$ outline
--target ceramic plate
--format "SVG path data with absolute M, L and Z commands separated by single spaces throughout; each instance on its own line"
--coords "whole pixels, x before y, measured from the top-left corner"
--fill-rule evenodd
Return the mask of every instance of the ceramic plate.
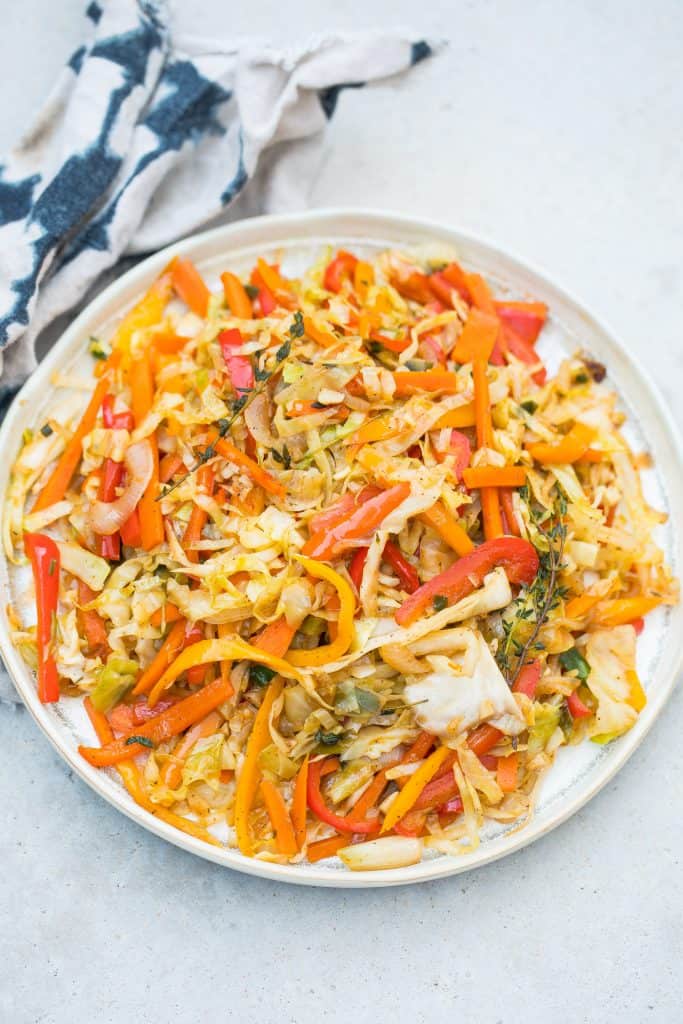
M 192 258 L 216 291 L 221 270 L 247 271 L 261 254 L 271 255 L 281 261 L 285 273 L 293 277 L 330 245 L 371 253 L 392 245 L 407 248 L 440 241 L 455 246 L 463 263 L 492 279 L 498 292 L 546 301 L 552 313 L 540 344 L 541 353 L 552 370 L 564 354 L 583 348 L 608 367 L 610 385 L 617 390 L 628 417 L 627 437 L 636 450 L 649 449 L 655 467 L 643 474 L 647 498 L 670 517 L 657 538 L 674 570 L 681 572 L 681 540 L 678 525 L 683 522 L 683 460 L 676 430 L 650 380 L 610 333 L 566 293 L 524 264 L 467 234 L 411 218 L 363 211 L 340 210 L 253 219 L 198 235 L 146 260 L 112 284 L 71 325 L 15 400 L 0 431 L 0 450 L 6 453 L 0 469 L 0 493 L 5 493 L 11 461 L 18 450 L 23 429 L 35 425 L 64 405 L 66 393 L 51 386 L 51 374 L 56 370 L 91 375 L 92 361 L 86 350 L 90 334 L 108 337 L 119 318 L 142 294 L 175 252 Z M 176 831 L 136 805 L 113 775 L 90 767 L 77 753 L 77 744 L 94 739 L 79 699 L 63 697 L 57 705 L 42 706 L 38 700 L 33 675 L 12 645 L 3 599 L 0 617 L 0 651 L 22 698 L 44 733 L 75 772 L 96 792 L 148 830 L 190 852 L 243 872 L 292 883 L 342 887 L 365 887 L 419 882 L 464 871 L 516 851 L 569 818 L 610 780 L 644 738 L 673 688 L 683 649 L 683 606 L 653 612 L 638 645 L 638 670 L 646 683 L 648 702 L 635 727 L 622 738 L 604 747 L 588 743 L 561 750 L 543 785 L 534 818 L 524 828 L 492 826 L 484 830 L 479 850 L 456 858 L 428 853 L 421 863 L 408 868 L 352 874 L 336 859 L 312 865 L 280 865 L 243 857 L 237 850 L 216 848 Z M 25 600 L 25 578 L 1 556 L 0 576 L 10 599 L 20 607 Z M 72 396 L 84 406 L 85 394 Z

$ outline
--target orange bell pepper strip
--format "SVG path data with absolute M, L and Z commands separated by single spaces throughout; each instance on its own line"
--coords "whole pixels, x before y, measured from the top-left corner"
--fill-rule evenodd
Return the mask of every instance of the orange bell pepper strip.
M 283 658 L 290 647 L 293 638 L 297 630 L 287 622 L 286 616 L 282 616 L 268 624 L 254 640 L 255 645 L 261 650 L 276 657 Z
M 151 349 L 160 355 L 176 355 L 183 350 L 190 339 L 186 337 L 167 332 L 162 332 L 151 336 L 149 344 Z
M 225 302 L 233 316 L 242 319 L 251 319 L 253 316 L 253 309 L 251 301 L 240 279 L 233 273 L 226 271 L 221 276 L 221 281 L 223 285 L 224 291 Z
M 504 793 L 512 792 L 517 789 L 518 773 L 518 765 L 519 757 L 517 752 L 513 752 L 507 756 L 499 758 L 496 771 L 496 778 L 499 786 Z
M 270 494 L 283 498 L 286 493 L 286 488 L 269 473 L 227 439 L 221 438 L 215 442 L 216 451 L 226 459 L 245 471 L 252 480 Z
M 451 752 L 446 746 L 441 746 L 432 752 L 408 780 L 392 803 L 388 810 L 381 827 L 381 835 L 393 828 L 412 808 L 426 785 L 433 777 Z
M 200 720 L 229 698 L 230 694 L 222 680 L 218 678 L 183 700 L 177 702 L 154 717 L 139 725 L 135 726 L 133 732 L 118 739 L 99 749 L 80 746 L 79 751 L 89 763 L 96 767 L 110 766 L 132 758 L 148 749 L 145 744 L 136 742 L 128 743 L 127 740 L 140 738 L 151 742 L 154 746 L 183 732 Z
M 201 739 L 213 735 L 218 729 L 224 720 L 222 715 L 217 711 L 211 711 L 208 715 L 189 729 L 174 749 L 169 759 L 163 766 L 160 773 L 162 784 L 171 789 L 175 789 L 182 783 L 182 768 L 184 763 L 195 744 Z
M 639 596 L 603 601 L 597 606 L 594 616 L 594 621 L 600 625 L 612 627 L 631 623 L 647 614 L 662 603 L 662 599 L 657 597 L 648 597 L 641 595 Z
M 85 637 L 88 650 L 92 655 L 100 654 L 105 659 L 110 649 L 106 629 L 103 620 L 96 610 L 78 607 L 77 617 L 80 628 Z M 96 594 L 90 587 L 79 579 L 77 589 L 79 606 L 87 605 L 95 598 Z
M 135 695 L 148 693 L 173 661 L 178 653 L 182 650 L 184 644 L 187 624 L 185 619 L 181 616 L 174 623 L 151 663 L 140 675 L 132 692 Z
M 271 741 L 269 724 L 273 705 L 280 695 L 284 684 L 282 678 L 274 677 L 268 686 L 262 702 L 256 715 L 248 741 L 246 753 L 238 779 L 235 797 L 234 820 L 239 850 L 246 856 L 253 856 L 253 846 L 249 826 L 249 816 L 258 787 L 261 775 L 258 765 L 258 758 L 261 752 Z
M 153 803 L 147 796 L 142 787 L 137 764 L 125 760 L 116 766 L 124 786 L 136 803 L 161 820 L 183 832 L 219 848 L 222 844 L 206 830 L 195 823 Z M 88 696 L 84 701 L 84 706 L 99 741 L 102 746 L 112 743 L 114 739 L 113 733 L 105 715 L 95 708 Z
M 321 860 L 335 855 L 339 849 L 343 848 L 349 845 L 349 836 L 346 834 L 333 836 L 316 842 L 310 845 L 307 850 L 307 859 L 309 863 L 315 863 Z
M 525 467 L 517 466 L 478 466 L 463 469 L 463 480 L 467 489 L 478 489 L 490 487 L 511 487 L 515 488 L 522 487 L 526 480 L 527 471 Z
M 375 283 L 375 279 L 373 267 L 368 263 L 358 259 L 354 269 L 354 289 L 361 304 L 364 305 L 367 299 L 368 290 Z
M 458 390 L 458 378 L 455 372 L 439 369 L 433 369 L 424 371 L 400 371 L 393 373 L 396 397 L 406 397 L 421 391 L 432 392 L 442 392 L 446 394 L 455 394 Z
M 447 428 L 460 429 L 464 427 L 472 427 L 476 425 L 475 407 L 474 402 L 469 402 L 443 414 L 435 424 L 433 429 L 443 429 Z
M 488 723 L 484 723 L 476 728 L 469 736 L 467 742 L 470 749 L 479 757 L 481 757 L 489 752 L 500 740 L 504 733 Z
M 196 504 L 192 510 L 189 520 L 182 539 L 182 545 L 188 559 L 193 562 L 199 562 L 199 552 L 195 550 L 195 546 L 201 538 L 201 534 L 208 518 L 208 513 Z M 197 487 L 210 497 L 213 493 L 214 487 L 214 469 L 212 465 L 202 465 L 197 473 Z
M 474 544 L 466 532 L 448 512 L 443 503 L 439 501 L 430 509 L 420 514 L 418 518 L 437 532 L 448 545 L 460 556 L 466 555 L 474 549 Z
M 303 761 L 296 778 L 290 815 L 298 849 L 301 850 L 305 844 L 306 836 L 307 802 L 307 786 L 309 759 L 308 753 Z
M 110 386 L 110 377 L 106 375 L 100 379 L 74 433 L 67 444 L 54 469 L 40 493 L 33 507 L 34 512 L 46 509 L 62 499 L 72 480 L 82 456 L 83 439 L 94 428 L 99 410 Z
M 571 619 L 578 619 L 589 613 L 593 607 L 603 600 L 604 595 L 585 593 L 569 600 L 564 609 L 565 617 Z
M 151 479 L 138 505 L 140 527 L 141 545 L 145 550 L 150 550 L 164 542 L 164 524 L 160 505 L 157 499 L 159 491 L 159 455 L 156 437 L 153 433 L 148 439 L 151 445 L 153 454 L 153 470 Z M 131 363 L 129 378 L 131 393 L 131 404 L 136 426 L 140 426 L 151 409 L 153 401 L 153 381 L 148 350 L 138 359 Z
M 170 266 L 173 288 L 179 296 L 194 313 L 201 317 L 206 317 L 210 296 L 210 292 L 197 269 L 191 260 L 177 257 L 172 262 Z
M 482 585 L 485 576 L 498 566 L 504 567 L 510 582 L 514 584 L 531 583 L 537 574 L 539 563 L 538 555 L 532 544 L 522 538 L 510 537 L 499 537 L 485 542 L 461 558 L 446 570 L 424 584 L 413 594 L 409 596 L 395 613 L 395 618 L 399 625 L 406 626 L 416 620 L 432 603 L 436 596 L 444 597 L 453 605 Z
M 472 306 L 467 320 L 452 352 L 452 358 L 459 363 L 469 363 L 478 358 L 485 362 L 489 362 L 499 331 L 499 323 L 496 317 L 477 308 Z
M 328 347 L 336 343 L 339 339 L 330 328 L 319 323 L 312 316 L 304 316 L 304 327 L 306 335 L 320 346 L 324 348 Z
M 298 852 L 298 846 L 293 826 L 282 795 L 272 782 L 264 778 L 261 782 L 261 791 L 275 836 L 278 853 L 287 856 L 292 856 Z
M 327 560 L 340 555 L 351 546 L 354 541 L 377 529 L 386 517 L 410 495 L 410 484 L 403 482 L 394 486 L 372 498 L 356 509 L 350 517 L 331 529 L 324 535 L 317 534 L 318 540 L 310 553 L 313 558 Z
M 182 616 L 178 608 L 170 602 L 153 612 L 150 618 L 150 624 L 155 627 L 159 627 L 163 624 L 167 625 L 178 621 Z
M 535 461 L 545 465 L 574 463 L 583 456 L 589 448 L 596 435 L 596 431 L 591 427 L 578 421 L 558 443 L 550 443 L 540 442 L 527 445 L 526 449 Z

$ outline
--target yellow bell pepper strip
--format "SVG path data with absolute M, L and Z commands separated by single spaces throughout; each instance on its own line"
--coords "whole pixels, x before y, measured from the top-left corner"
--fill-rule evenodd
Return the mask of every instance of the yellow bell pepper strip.
M 398 371 L 393 374 L 396 397 L 406 397 L 422 391 L 431 392 L 442 392 L 446 394 L 455 394 L 458 390 L 458 378 L 455 372 L 439 369 L 433 369 L 422 371 Z
M 496 466 L 477 466 L 463 469 L 463 480 L 467 489 L 478 489 L 490 487 L 509 487 L 518 488 L 525 484 L 527 471 L 525 467 L 511 466 L 500 467 Z
M 540 442 L 527 445 L 526 449 L 535 461 L 545 465 L 574 463 L 585 455 L 596 435 L 596 430 L 582 423 L 577 422 L 563 438 L 559 443 L 552 443 Z
M 641 683 L 636 670 L 627 670 L 626 677 L 629 683 L 630 691 L 628 702 L 633 709 L 639 713 L 646 705 L 647 701 L 647 697 Z
M 450 752 L 448 747 L 442 746 L 434 750 L 409 779 L 389 808 L 381 827 L 380 834 L 390 831 L 411 809 L 422 791 L 439 769 Z
M 644 616 L 662 603 L 661 598 L 640 596 L 602 601 L 595 610 L 594 620 L 598 625 L 612 627 L 630 623 Z
M 488 363 L 499 332 L 498 318 L 473 307 L 470 311 L 468 318 L 452 352 L 452 358 L 459 363 L 472 363 L 477 357 Z
M 221 847 L 221 843 L 205 829 L 193 822 L 153 803 L 146 795 L 141 784 L 137 764 L 125 760 L 116 766 L 124 786 L 136 803 L 150 813 L 175 828 L 212 845 Z M 84 706 L 102 747 L 114 742 L 114 736 L 106 716 L 95 708 L 88 696 L 84 701 Z
M 375 283 L 375 279 L 373 267 L 368 263 L 359 259 L 355 266 L 353 275 L 354 279 L 354 289 L 362 306 L 366 303 L 368 290 Z
M 170 266 L 173 288 L 179 296 L 194 313 L 201 317 L 206 317 L 210 296 L 210 292 L 194 264 L 188 259 L 183 259 L 176 257 L 172 262 Z
M 182 733 L 207 715 L 226 700 L 231 695 L 222 680 L 218 678 L 183 700 L 179 701 L 140 725 L 136 725 L 131 733 L 123 736 L 100 749 L 79 746 L 79 752 L 92 766 L 99 767 L 114 765 L 132 758 L 145 751 L 147 747 L 146 743 L 126 742 L 138 738 L 149 741 L 153 746 Z
M 433 429 L 442 429 L 447 428 L 460 429 L 464 427 L 472 427 L 476 425 L 475 407 L 474 402 L 469 402 L 443 414 L 435 424 Z
M 224 437 L 215 442 L 216 451 L 226 459 L 245 471 L 251 478 L 257 484 L 269 493 L 281 498 L 286 495 L 286 487 L 278 481 L 247 455 Z
M 253 310 L 251 301 L 242 283 L 236 275 L 227 271 L 221 274 L 221 281 L 223 285 L 225 301 L 231 313 L 236 317 L 240 319 L 251 319 L 253 316 Z
M 474 544 L 466 532 L 449 513 L 442 502 L 438 501 L 432 508 L 420 514 L 418 518 L 437 532 L 448 545 L 460 556 L 466 555 L 474 549 Z
M 100 407 L 111 385 L 110 375 L 106 375 L 100 379 L 74 433 L 67 444 L 54 469 L 35 502 L 32 511 L 36 512 L 45 509 L 62 500 L 81 459 L 83 439 L 94 427 Z
M 148 704 L 154 707 L 163 692 L 167 689 L 187 670 L 197 666 L 228 660 L 245 660 L 254 661 L 265 665 L 288 678 L 294 678 L 301 682 L 301 675 L 291 664 L 248 643 L 235 636 L 202 640 L 186 648 L 167 669 L 155 685 L 149 695 Z M 229 687 L 228 697 L 232 695 L 232 686 Z
M 256 715 L 248 741 L 245 756 L 237 782 L 234 811 L 234 822 L 239 850 L 246 856 L 253 856 L 253 847 L 249 829 L 249 816 L 261 777 L 258 761 L 260 753 L 271 741 L 270 729 L 269 725 L 271 712 L 274 704 L 281 694 L 284 684 L 283 678 L 274 677 L 268 685 L 262 702 Z
M 298 851 L 298 845 L 290 816 L 288 812 L 282 795 L 272 782 L 264 778 L 261 782 L 261 791 L 274 833 L 278 852 L 285 856 L 294 856 Z
M 129 354 L 132 337 L 138 331 L 158 324 L 162 319 L 165 308 L 170 298 L 172 290 L 172 281 L 171 274 L 168 268 L 153 284 L 139 302 L 128 311 L 117 328 L 112 341 L 112 351 L 118 351 L 125 357 Z
M 306 553 L 317 559 L 326 560 L 337 557 L 353 546 L 353 542 L 376 530 L 388 515 L 402 503 L 410 494 L 410 484 L 404 482 L 397 484 L 369 499 L 347 518 L 324 534 L 315 534 L 315 544 L 306 546 Z
M 290 812 L 298 849 L 302 849 L 306 839 L 307 795 L 307 785 L 309 762 L 309 755 L 307 754 L 304 759 L 296 777 L 292 802 L 291 812 Z
M 578 619 L 589 613 L 593 607 L 603 600 L 604 595 L 600 595 L 585 593 L 569 600 L 564 609 L 565 617 L 569 619 Z
M 299 667 L 319 667 L 332 662 L 346 654 L 352 643 L 355 635 L 354 623 L 355 601 L 353 589 L 347 581 L 329 566 L 313 559 L 298 555 L 296 558 L 309 575 L 319 579 L 323 579 L 332 584 L 338 594 L 340 607 L 337 623 L 337 635 L 331 643 L 311 650 L 293 650 L 288 653 L 289 664 Z
M 498 566 L 504 568 L 511 584 L 532 583 L 538 571 L 539 559 L 536 550 L 527 540 L 515 537 L 500 537 L 485 542 L 419 588 L 415 593 L 409 596 L 395 613 L 395 619 L 399 625 L 406 626 L 416 620 L 432 603 L 436 596 L 446 597 L 449 604 L 454 604 L 482 585 L 485 576 Z

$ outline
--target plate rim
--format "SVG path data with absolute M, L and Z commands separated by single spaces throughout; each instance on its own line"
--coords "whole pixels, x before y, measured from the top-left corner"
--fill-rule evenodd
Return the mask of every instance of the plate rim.
M 657 694 L 650 713 L 639 721 L 640 728 L 625 735 L 599 770 L 598 778 L 579 790 L 544 823 L 530 822 L 516 832 L 490 840 L 473 854 L 456 857 L 442 855 L 409 867 L 362 873 L 304 865 L 284 865 L 245 857 L 235 849 L 214 847 L 177 830 L 136 805 L 123 788 L 108 775 L 92 767 L 61 741 L 58 717 L 38 701 L 36 689 L 20 655 L 11 641 L 5 607 L 0 615 L 0 650 L 9 674 L 25 706 L 58 753 L 87 785 L 130 819 L 175 846 L 213 862 L 250 875 L 291 884 L 338 888 L 368 888 L 412 884 L 459 874 L 516 852 L 560 826 L 591 800 L 616 775 L 645 738 L 670 697 L 683 664 L 683 638 L 679 639 L 677 656 L 659 672 Z M 16 436 L 15 421 L 21 417 L 23 405 L 59 361 L 62 352 L 71 352 L 86 324 L 117 302 L 123 311 L 130 305 L 117 297 L 135 284 L 141 291 L 174 254 L 191 255 L 196 249 L 222 242 L 227 250 L 250 244 L 240 238 L 250 230 L 282 232 L 289 227 L 297 231 L 329 221 L 340 221 L 337 232 L 343 234 L 343 219 L 364 221 L 369 242 L 379 237 L 382 224 L 423 234 L 428 238 L 474 246 L 533 275 L 558 294 L 611 343 L 657 407 L 661 426 L 671 444 L 672 461 L 683 477 L 683 439 L 666 401 L 640 360 L 628 351 L 604 320 L 595 316 L 571 293 L 533 263 L 467 229 L 392 211 L 351 206 L 318 208 L 297 213 L 265 215 L 215 227 L 191 235 L 156 252 L 116 278 L 82 310 L 61 335 L 13 400 L 0 429 L 0 447 L 14 451 Z M 672 535 L 677 553 L 682 540 L 674 522 Z M 7 561 L 3 552 L 0 556 L 2 572 L 7 575 Z

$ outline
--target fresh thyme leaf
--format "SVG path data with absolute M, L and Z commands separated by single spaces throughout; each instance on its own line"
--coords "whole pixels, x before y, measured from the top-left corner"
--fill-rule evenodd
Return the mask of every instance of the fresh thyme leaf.
M 559 661 L 563 669 L 568 672 L 574 671 L 581 682 L 585 683 L 589 676 L 591 669 L 589 664 L 576 647 L 563 652 L 559 656 Z
M 53 433 L 53 429 L 49 423 L 45 423 L 40 429 L 40 433 L 45 437 L 49 437 Z
M 154 744 L 152 740 L 147 737 L 143 736 L 132 735 L 125 740 L 125 745 L 130 745 L 139 744 L 148 748 L 154 749 Z
M 537 403 L 532 400 L 527 400 L 520 403 L 522 409 L 531 414 L 535 413 L 538 407 Z
M 249 298 L 253 300 L 258 297 L 259 292 L 259 288 L 249 283 L 244 284 L 244 288 Z
M 447 607 L 449 602 L 447 597 L 443 595 L 435 595 L 433 599 L 433 606 L 435 611 L 439 612 Z
M 292 324 L 289 329 L 290 336 L 294 339 L 303 337 L 305 330 L 302 312 L 297 310 L 294 314 L 294 319 Z
M 271 375 L 270 371 L 265 369 L 261 369 L 257 367 L 254 372 L 254 377 L 257 382 L 267 381 Z
M 329 747 L 337 745 L 343 737 L 343 733 L 339 734 L 332 732 L 325 732 L 323 729 L 319 729 L 315 735 L 315 739 L 318 744 Z
M 276 361 L 279 363 L 285 360 L 289 355 L 291 351 L 291 341 L 287 340 L 279 347 L 276 353 Z

